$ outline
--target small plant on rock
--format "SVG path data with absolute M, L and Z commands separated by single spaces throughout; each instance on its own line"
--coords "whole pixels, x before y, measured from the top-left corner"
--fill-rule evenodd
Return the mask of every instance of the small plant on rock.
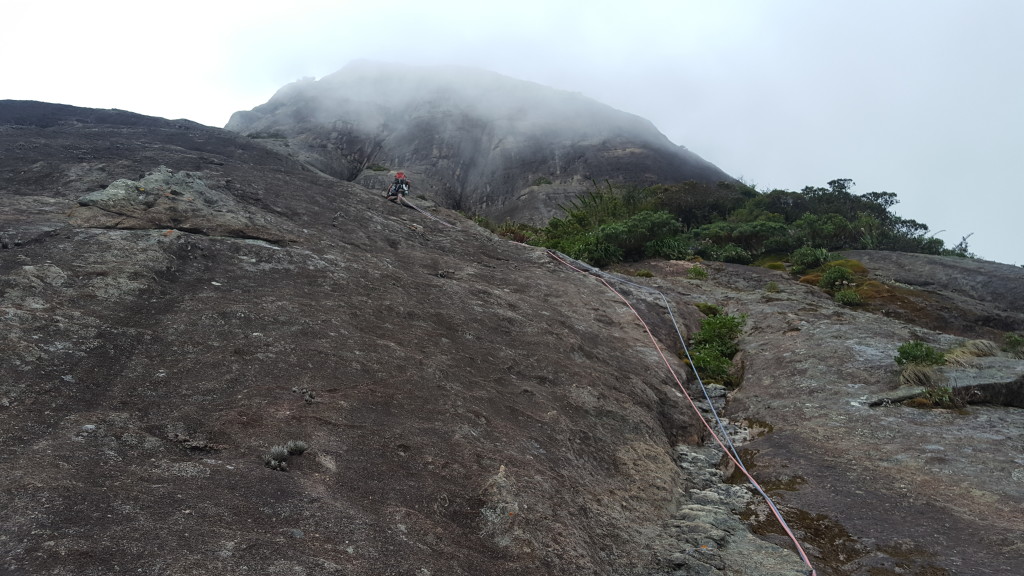
M 651 278 L 655 275 L 649 270 L 645 269 L 641 269 L 634 272 L 634 276 L 638 277 L 647 278 Z
M 714 316 L 719 315 L 724 313 L 723 309 L 719 306 L 710 303 L 702 302 L 698 302 L 693 305 L 705 316 Z
M 859 294 L 852 289 L 846 288 L 836 292 L 833 299 L 838 303 L 847 306 L 860 306 L 863 302 Z
M 847 268 L 838 266 L 834 266 L 827 269 L 822 275 L 818 285 L 824 290 L 829 291 L 841 291 L 852 287 L 854 279 L 853 273 Z
M 301 455 L 308 449 L 308 445 L 304 442 L 300 440 L 291 440 L 286 443 L 285 448 L 289 455 Z
M 706 280 L 708 277 L 708 272 L 706 268 L 700 265 L 695 265 L 688 270 L 687 275 L 688 279 L 701 280 Z
M 897 364 L 902 366 L 907 364 L 930 365 L 941 365 L 945 363 L 945 355 L 931 346 L 921 341 L 912 341 L 902 344 L 898 349 L 898 354 L 894 359 Z
M 1015 333 L 1007 333 L 1004 339 L 1002 350 L 1007 352 L 1012 356 L 1019 358 L 1024 358 L 1024 337 Z
M 779 285 L 773 281 L 769 281 L 765 287 L 765 291 L 769 293 L 778 293 L 781 291 Z

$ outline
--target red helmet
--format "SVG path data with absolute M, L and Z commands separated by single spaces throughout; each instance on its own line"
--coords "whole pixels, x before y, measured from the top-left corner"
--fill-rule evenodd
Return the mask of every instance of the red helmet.
M 401 172 L 397 172 L 396 177 L 397 178 L 405 178 L 405 176 L 404 172 L 403 172 L 399 171 Z

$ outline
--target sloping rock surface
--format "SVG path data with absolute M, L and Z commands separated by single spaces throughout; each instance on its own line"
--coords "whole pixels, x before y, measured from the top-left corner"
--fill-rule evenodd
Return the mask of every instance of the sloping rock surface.
M 383 200 L 374 191 L 320 174 L 231 132 L 124 113 L 7 101 L 0 104 L 0 196 L 4 245 L 0 253 L 0 510 L 0 572 L 7 574 L 608 574 L 803 574 L 794 552 L 754 537 L 737 518 L 750 493 L 722 483 L 715 453 L 701 446 L 701 433 L 632 313 L 598 283 L 550 260 L 541 250 L 500 240 L 454 213 L 438 212 L 453 228 Z M 265 454 L 290 440 L 303 440 L 309 450 L 287 458 L 287 473 L 266 466 Z M 689 326 L 700 316 L 680 300 Z
M 330 175 L 379 189 L 390 183 L 382 174 L 366 169 L 373 166 L 404 170 L 414 182 L 414 192 L 423 192 L 447 207 L 490 217 L 542 223 L 559 212 L 558 207 L 606 180 L 641 185 L 695 180 L 705 182 L 732 181 L 727 174 L 683 147 L 674 145 L 647 120 L 614 109 L 578 94 L 565 92 L 479 70 L 448 67 L 419 67 L 360 61 L 318 81 L 308 79 L 285 86 L 266 104 L 233 115 L 226 127 L 248 136 L 276 141 L 290 153 Z
M 458 215 L 414 198 L 427 215 L 383 201 L 375 191 L 322 173 L 256 140 L 182 121 L 27 102 L 0 102 L 0 510 L 0 574 L 426 574 L 793 575 L 808 573 L 762 503 L 735 479 L 630 308 L 597 280 L 554 261 L 544 251 L 498 239 Z M 1024 410 L 984 403 L 959 410 L 924 410 L 870 400 L 897 389 L 895 349 L 912 338 L 948 349 L 969 338 L 1002 336 L 1000 326 L 1021 327 L 1017 269 L 954 259 L 981 280 L 954 299 L 956 283 L 914 285 L 865 253 L 857 255 L 879 279 L 893 282 L 892 298 L 858 309 L 840 307 L 821 291 L 771 270 L 711 263 L 708 281 L 688 279 L 689 262 L 645 262 L 616 270 L 666 293 L 687 336 L 703 318 L 692 304 L 706 301 L 748 316 L 741 346 L 742 385 L 736 391 L 713 390 L 713 400 L 749 469 L 772 494 L 821 575 L 1017 574 L 1024 558 L 1018 535 L 1024 506 Z M 656 297 L 612 280 L 645 320 L 677 371 L 675 331 Z M 1021 361 L 1001 357 L 944 369 L 948 380 L 1015 378 Z M 291 439 L 308 443 L 308 451 L 287 458 L 287 473 L 267 467 L 265 455 Z M 1000 300 L 1000 324 L 973 323 L 974 313 Z M 914 255 L 879 255 L 899 270 L 926 264 Z M 654 274 L 649 280 L 631 276 L 641 267 Z

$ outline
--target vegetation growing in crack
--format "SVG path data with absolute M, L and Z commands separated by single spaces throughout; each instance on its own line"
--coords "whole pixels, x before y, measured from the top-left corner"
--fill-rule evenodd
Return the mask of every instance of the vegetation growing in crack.
M 693 367 L 704 382 L 718 384 L 729 387 L 733 387 L 739 384 L 732 360 L 738 351 L 737 341 L 742 332 L 742 328 L 746 321 L 746 315 L 736 316 L 725 314 L 717 307 L 703 309 L 713 313 L 701 320 L 701 329 L 692 336 L 689 351 Z M 680 354 L 682 359 L 687 360 L 684 354 Z

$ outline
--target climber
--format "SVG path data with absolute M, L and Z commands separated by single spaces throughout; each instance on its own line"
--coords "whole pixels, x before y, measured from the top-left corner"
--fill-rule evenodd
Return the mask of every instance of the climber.
M 406 178 L 404 172 L 398 171 L 393 182 L 386 193 L 386 198 L 398 204 L 405 204 L 402 200 L 403 197 L 408 194 L 411 184 Z

